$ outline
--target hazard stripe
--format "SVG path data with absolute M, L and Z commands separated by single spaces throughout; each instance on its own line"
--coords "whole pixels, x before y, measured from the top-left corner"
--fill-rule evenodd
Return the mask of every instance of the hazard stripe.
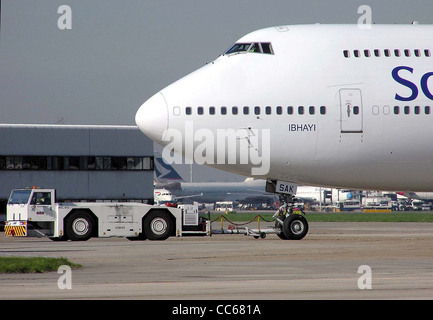
M 27 235 L 26 230 L 26 226 L 5 226 L 5 235 L 8 236 L 25 236 Z

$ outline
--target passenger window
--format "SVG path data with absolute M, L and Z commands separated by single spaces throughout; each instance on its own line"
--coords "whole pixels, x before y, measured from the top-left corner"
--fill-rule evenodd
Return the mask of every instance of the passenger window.
M 203 115 L 204 112 L 203 107 L 198 107 L 197 110 L 198 115 Z
M 209 106 L 209 113 L 210 115 L 214 115 L 215 113 L 215 107 L 211 106 L 210 108 Z
M 359 113 L 359 106 L 354 106 L 353 109 L 353 113 L 354 115 L 358 115 Z
M 360 50 L 354 50 L 354 55 L 355 57 L 359 57 L 360 56 L 359 51 Z
M 233 115 L 237 115 L 238 113 L 238 109 L 235 105 L 233 108 L 232 106 L 232 113 Z
M 292 106 L 288 106 L 287 109 L 287 114 L 292 115 L 293 113 L 293 107 Z
M 394 54 L 396 57 L 400 57 L 400 51 L 397 49 L 394 50 Z
M 425 106 L 424 110 L 425 112 L 425 114 L 430 114 L 430 106 Z
M 176 106 L 174 107 L 173 108 L 173 115 L 178 116 L 179 116 L 181 112 L 180 107 Z
M 249 107 L 248 106 L 244 106 L 243 109 L 243 113 L 244 115 L 248 115 L 249 113 Z
M 255 116 L 256 115 L 260 115 L 260 107 L 256 106 L 254 109 Z
M 343 53 L 343 54 L 345 58 L 349 58 L 350 56 L 350 52 L 348 50 L 344 50 Z
M 314 106 L 310 106 L 309 109 L 309 113 L 310 115 L 314 115 L 315 113 L 315 107 Z
M 385 48 L 384 53 L 386 57 L 390 57 L 391 56 L 390 51 L 389 49 L 386 49 Z
M 414 53 L 416 57 L 420 57 L 421 55 L 420 50 L 419 49 L 415 49 L 414 52 Z
M 404 109 L 404 114 L 407 114 L 405 115 L 410 114 L 410 107 L 409 106 L 405 106 Z
M 187 115 L 191 115 L 192 113 L 192 108 L 190 107 L 186 107 L 185 111 Z
M 364 56 L 366 57 L 370 57 L 370 51 L 368 50 L 364 50 Z
M 304 107 L 303 106 L 299 106 L 298 109 L 298 113 L 299 115 L 303 115 L 304 113 Z
M 420 107 L 419 106 L 415 106 L 414 109 L 414 113 L 416 114 L 420 114 Z
M 398 115 L 400 113 L 400 109 L 399 106 L 394 106 L 394 114 Z
M 265 113 L 268 115 L 271 115 L 271 107 L 269 106 L 268 105 L 265 109 Z
M 221 106 L 221 113 L 222 115 L 226 115 L 227 113 L 227 108 L 223 106 L 222 108 Z
M 326 113 L 326 107 L 325 106 L 321 106 L 320 109 L 320 113 L 321 115 L 325 115 Z
M 277 106 L 276 109 L 276 113 L 279 115 L 283 114 L 282 113 L 282 107 L 281 106 Z
M 374 49 L 374 54 L 376 57 L 380 57 L 380 50 L 378 49 Z
M 430 57 L 430 50 L 429 49 L 425 49 L 424 51 L 424 55 L 427 57 Z
M 405 49 L 404 52 L 404 53 L 406 57 L 410 57 L 410 50 L 409 49 Z

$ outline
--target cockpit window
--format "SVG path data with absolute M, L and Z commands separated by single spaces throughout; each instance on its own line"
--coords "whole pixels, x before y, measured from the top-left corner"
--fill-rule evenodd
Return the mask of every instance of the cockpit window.
M 270 43 L 261 43 L 261 45 L 263 53 L 268 54 L 273 54 L 272 48 Z
M 251 43 L 237 43 L 233 45 L 225 54 L 231 54 L 241 52 L 247 52 L 248 49 L 251 45 Z
M 225 52 L 226 55 L 234 54 L 239 53 L 245 53 L 249 52 L 267 54 L 274 54 L 271 43 L 235 43 L 230 49 Z

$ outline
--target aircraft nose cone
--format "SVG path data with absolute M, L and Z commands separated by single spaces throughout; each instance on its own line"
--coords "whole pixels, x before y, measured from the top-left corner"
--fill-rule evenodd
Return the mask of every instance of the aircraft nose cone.
M 162 142 L 165 136 L 166 131 L 168 127 L 168 107 L 165 99 L 162 93 L 160 91 L 144 103 L 140 107 L 136 114 L 135 119 L 136 124 L 143 133 L 156 142 Z

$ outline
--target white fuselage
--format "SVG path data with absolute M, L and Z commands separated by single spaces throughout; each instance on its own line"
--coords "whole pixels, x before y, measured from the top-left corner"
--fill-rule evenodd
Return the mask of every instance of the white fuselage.
M 165 88 L 143 104 L 136 115 L 136 123 L 144 133 L 158 143 L 167 147 L 167 152 L 174 150 L 189 158 L 200 158 L 202 163 L 227 171 L 257 178 L 291 181 L 298 184 L 376 190 L 390 190 L 433 191 L 433 56 L 433 26 L 413 25 L 374 25 L 369 29 L 361 29 L 354 25 L 307 25 L 270 28 L 255 31 L 238 40 L 237 43 L 271 43 L 272 53 L 239 52 L 226 54 Z M 220 149 L 222 139 L 229 129 L 236 132 L 237 149 L 236 162 L 232 158 L 234 150 Z M 249 150 L 255 150 L 262 161 L 243 162 L 239 142 L 246 141 Z M 246 106 L 249 114 L 243 114 Z M 213 152 L 209 152 L 213 143 Z

